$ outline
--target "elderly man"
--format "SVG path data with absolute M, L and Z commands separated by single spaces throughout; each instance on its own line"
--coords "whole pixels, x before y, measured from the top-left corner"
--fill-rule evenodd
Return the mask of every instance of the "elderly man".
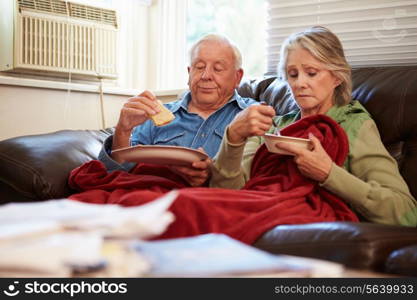
M 121 164 L 112 159 L 110 151 L 136 144 L 153 145 L 170 145 L 194 148 L 202 148 L 211 158 L 216 154 L 223 136 L 224 131 L 235 115 L 250 105 L 256 103 L 254 99 L 240 97 L 236 91 L 243 75 L 241 54 L 235 45 L 223 36 L 211 34 L 200 39 L 190 50 L 190 64 L 188 68 L 189 78 L 188 83 L 190 91 L 177 101 L 164 104 L 175 116 L 175 120 L 165 126 L 157 127 L 148 118 L 159 112 L 156 98 L 152 92 L 146 91 L 135 97 L 128 99 L 121 110 L 119 120 L 116 126 L 114 136 L 105 141 L 104 148 L 100 154 L 99 159 L 104 162 L 108 170 L 129 170 L 134 164 Z M 184 167 L 172 166 L 172 170 L 182 176 L 193 186 L 200 186 L 208 179 L 210 159 L 205 161 L 196 162 L 190 167 Z

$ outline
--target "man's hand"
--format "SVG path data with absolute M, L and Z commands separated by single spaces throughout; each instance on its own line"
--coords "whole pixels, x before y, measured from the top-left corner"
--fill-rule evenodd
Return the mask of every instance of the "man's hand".
M 287 143 L 281 142 L 276 143 L 276 147 L 290 152 L 295 155 L 294 160 L 298 167 L 298 168 L 303 175 L 319 182 L 323 182 L 326 180 L 330 173 L 333 162 L 327 153 L 322 146 L 320 142 L 313 134 L 309 133 L 309 138 L 313 145 L 313 150 L 307 150 Z
M 191 186 L 196 187 L 204 185 L 211 176 L 210 167 L 212 163 L 211 159 L 207 158 L 206 160 L 201 161 L 193 162 L 192 166 L 189 167 L 185 166 L 170 166 L 170 169 L 174 172 L 179 175 L 187 181 Z M 204 151 L 201 147 L 198 149 Z
M 145 91 L 137 96 L 128 99 L 128 100 L 123 106 L 120 113 L 119 120 L 116 127 L 118 129 L 121 131 L 131 131 L 134 127 L 139 125 L 143 123 L 149 119 L 149 115 L 153 115 L 159 112 L 160 110 L 158 107 L 157 99 L 153 93 L 149 91 Z
M 129 146 L 129 140 L 131 132 L 134 127 L 142 124 L 149 119 L 149 115 L 153 115 L 160 112 L 155 95 L 149 91 L 145 91 L 137 96 L 128 99 L 121 109 L 119 119 L 115 129 L 113 140 L 112 150 L 114 150 L 125 147 Z
M 235 144 L 243 143 L 248 137 L 253 136 L 260 136 L 264 135 L 266 131 L 268 131 L 272 124 L 272 119 L 275 115 L 275 111 L 272 106 L 266 105 L 252 105 L 247 108 L 236 115 L 234 119 L 229 126 L 227 131 L 228 137 L 229 142 Z

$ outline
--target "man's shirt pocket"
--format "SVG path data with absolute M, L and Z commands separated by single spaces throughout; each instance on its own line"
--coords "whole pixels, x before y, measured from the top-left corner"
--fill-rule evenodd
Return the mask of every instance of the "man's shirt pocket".
M 178 132 L 174 133 L 166 132 L 163 134 L 159 134 L 156 138 L 155 136 L 154 143 L 156 145 L 166 145 L 183 146 L 187 147 L 188 145 L 187 141 L 185 139 L 185 132 Z

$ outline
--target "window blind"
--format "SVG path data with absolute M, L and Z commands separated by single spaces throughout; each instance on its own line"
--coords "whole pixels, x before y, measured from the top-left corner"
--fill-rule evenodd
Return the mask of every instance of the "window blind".
M 348 1 L 336 0 L 268 0 L 268 17 L 267 32 L 268 36 L 267 51 L 267 75 L 275 74 L 279 58 L 280 47 L 285 38 L 292 33 L 297 32 L 314 25 L 322 25 L 333 31 L 340 39 L 343 45 L 347 59 L 352 67 L 399 65 L 417 65 L 417 0 L 352 0 Z

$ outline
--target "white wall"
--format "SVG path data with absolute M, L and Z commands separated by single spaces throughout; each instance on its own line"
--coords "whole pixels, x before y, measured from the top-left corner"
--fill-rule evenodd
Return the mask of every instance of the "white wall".
M 66 90 L 66 82 L 48 83 L 44 84 L 40 81 L 28 83 L 30 79 L 8 74 L 0 71 L 0 140 L 16 136 L 45 133 L 65 129 L 98 129 L 102 127 L 101 106 L 97 86 L 92 85 L 92 88 Z M 121 54 L 123 59 L 121 67 L 133 70 L 127 78 L 123 77 L 119 78 L 120 87 L 125 88 L 133 82 L 137 83 L 135 93 L 129 91 L 113 93 L 109 92 L 104 94 L 104 111 L 105 127 L 110 127 L 115 125 L 118 119 L 120 108 L 128 98 L 144 89 L 149 89 L 155 92 L 160 100 L 165 102 L 174 100 L 181 91 L 174 90 L 159 92 L 155 91 L 158 87 L 158 69 L 162 69 L 158 63 L 160 59 L 155 48 L 160 47 L 159 42 L 164 23 L 160 19 L 163 8 L 161 0 L 154 0 L 152 6 L 145 6 L 135 5 L 137 9 L 133 21 L 135 39 L 129 42 L 139 44 L 140 53 L 126 51 Z M 177 88 L 186 87 L 186 82 Z M 176 72 L 168 76 L 179 76 Z M 56 86 L 61 86 L 57 90 Z
M 64 129 L 100 129 L 102 125 L 100 97 L 98 93 L 85 92 L 79 91 L 70 91 L 54 89 L 30 87 L 0 84 L 0 140 L 23 135 L 46 133 Z M 122 105 L 131 95 L 126 95 L 104 94 L 104 111 L 105 127 L 111 127 L 116 125 Z M 163 94 L 157 93 L 158 98 L 165 102 L 171 101 L 177 99 L 177 93 L 173 90 L 171 93 L 167 92 Z

